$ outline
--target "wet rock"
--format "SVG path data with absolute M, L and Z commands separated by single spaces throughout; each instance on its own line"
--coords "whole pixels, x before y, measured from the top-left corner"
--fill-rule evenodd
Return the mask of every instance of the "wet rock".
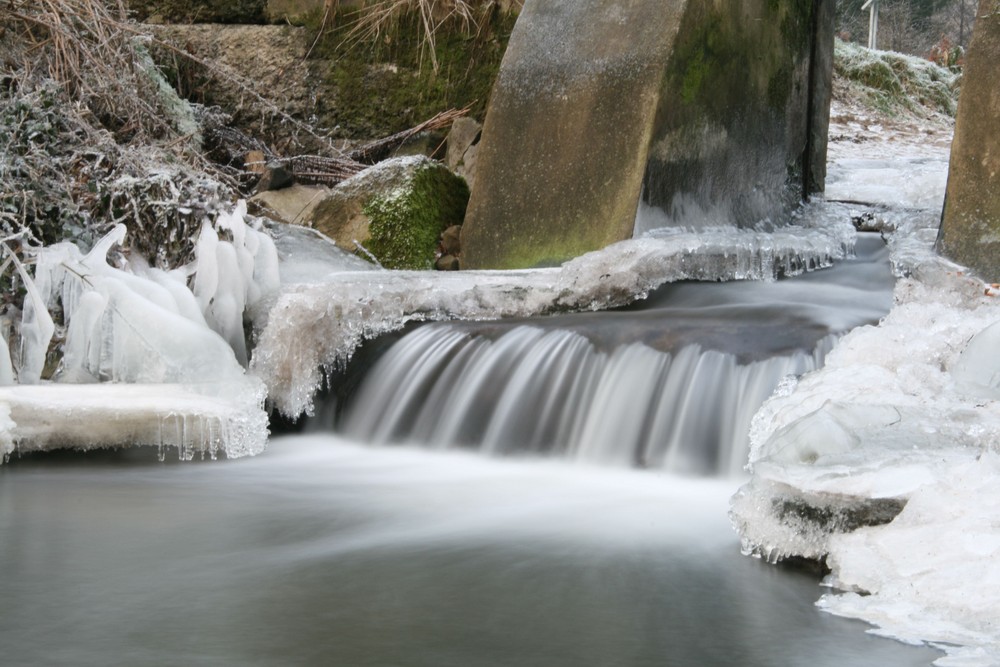
M 461 225 L 454 225 L 449 227 L 442 232 L 440 246 L 443 254 L 458 256 L 461 254 L 461 245 L 460 241 Z
M 459 259 L 451 255 L 443 255 L 435 262 L 435 269 L 441 271 L 457 271 L 460 267 Z

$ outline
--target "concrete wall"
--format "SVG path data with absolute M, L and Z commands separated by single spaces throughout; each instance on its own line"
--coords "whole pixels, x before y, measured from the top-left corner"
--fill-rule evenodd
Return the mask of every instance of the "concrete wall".
M 704 212 L 718 221 L 744 225 L 766 217 L 784 215 L 807 191 L 821 187 L 832 67 L 833 0 L 670 0 L 528 0 L 513 33 L 491 101 L 480 146 L 477 180 L 463 232 L 463 268 L 514 268 L 553 264 L 632 236 L 640 193 L 648 205 L 683 223 Z
M 949 170 L 949 177 L 937 250 L 944 255 L 973 269 L 984 279 L 991 282 L 1000 281 L 1000 0 L 981 0 L 971 44 L 967 54 Z

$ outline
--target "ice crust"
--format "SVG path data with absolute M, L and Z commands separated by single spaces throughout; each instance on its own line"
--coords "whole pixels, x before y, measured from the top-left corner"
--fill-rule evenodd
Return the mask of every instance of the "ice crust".
M 833 573 L 827 583 L 834 589 L 818 602 L 824 610 L 874 623 L 878 633 L 911 642 L 929 642 L 947 651 L 937 665 L 983 666 L 1000 664 L 1000 509 L 1000 306 L 994 289 L 932 252 L 940 209 L 926 208 L 919 182 L 935 189 L 942 179 L 920 168 L 912 172 L 917 183 L 910 200 L 889 182 L 890 195 L 871 198 L 912 209 L 887 212 L 893 265 L 901 277 L 894 291 L 895 306 L 878 326 L 862 327 L 846 335 L 829 355 L 824 368 L 783 384 L 755 416 L 751 429 L 750 480 L 733 498 L 732 515 L 746 552 L 773 561 L 792 556 L 825 558 Z
M 813 222 L 769 232 L 720 228 L 700 230 L 668 230 L 613 245 L 575 259 L 557 268 L 496 272 L 422 272 L 386 271 L 330 273 L 317 283 L 287 285 L 269 315 L 251 362 L 251 370 L 266 382 L 270 402 L 285 415 L 293 418 L 313 412 L 313 396 L 322 384 L 324 373 L 345 364 L 362 341 L 402 327 L 408 322 L 426 320 L 476 320 L 532 316 L 558 312 L 596 310 L 625 305 L 666 282 L 688 279 L 707 280 L 768 279 L 827 266 L 852 251 L 856 233 L 845 216 L 834 218 L 818 215 L 802 217 Z
M 257 453 L 265 447 L 267 432 L 263 383 L 246 374 L 240 362 L 247 363 L 243 329 L 244 311 L 278 288 L 278 258 L 269 236 L 246 225 L 244 204 L 218 217 L 214 224 L 206 223 L 197 244 L 195 264 L 168 272 L 151 267 L 137 256 L 122 269 L 110 265 L 107 255 L 126 241 L 126 227 L 119 225 L 84 255 L 75 244 L 65 242 L 36 250 L 33 278 L 11 253 L 28 293 L 20 324 L 20 362 L 10 368 L 19 383 L 3 389 L 0 400 L 8 418 L 1 425 L 7 455 L 15 443 L 19 450 L 140 444 L 177 447 L 185 459 L 197 450 L 212 456 L 223 450 L 229 457 Z M 40 380 L 55 332 L 53 312 L 60 312 L 65 334 L 62 359 L 51 382 Z M 188 275 L 194 275 L 193 291 L 187 287 Z

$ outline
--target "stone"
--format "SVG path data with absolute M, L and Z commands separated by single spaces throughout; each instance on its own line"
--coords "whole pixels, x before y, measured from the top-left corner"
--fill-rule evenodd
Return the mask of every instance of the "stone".
M 286 188 L 261 192 L 251 197 L 248 201 L 248 205 L 254 213 L 265 215 L 270 218 L 285 223 L 306 226 L 312 226 L 313 217 L 316 206 L 330 195 L 331 189 L 323 186 L 314 186 L 295 184 Z
M 809 193 L 821 190 L 831 81 L 834 0 L 717 0 L 713 2 L 580 0 L 573 2 L 526 2 L 515 27 L 489 105 L 478 150 L 476 182 L 463 231 L 463 268 L 520 268 L 554 264 L 634 235 L 639 200 L 677 224 L 699 217 L 743 226 L 784 217 Z
M 443 254 L 458 256 L 461 254 L 461 245 L 460 241 L 461 225 L 454 225 L 442 231 L 440 246 Z
M 462 222 L 469 194 L 466 184 L 443 165 L 422 156 L 386 160 L 337 185 L 312 211 L 309 222 L 314 228 L 333 239 L 340 247 L 355 250 L 363 257 L 370 252 L 383 267 L 394 269 L 433 269 L 439 239 L 443 231 Z
M 451 171 L 456 171 L 463 163 L 463 159 L 470 147 L 478 141 L 482 130 L 482 125 L 474 119 L 467 117 L 463 117 L 454 121 L 447 136 L 447 147 L 445 159 L 445 163 Z
M 287 165 L 280 162 L 272 162 L 264 166 L 262 175 L 255 188 L 256 192 L 262 192 L 274 190 L 278 190 L 291 186 L 294 182 L 294 176 L 291 170 Z
M 465 179 L 471 191 L 474 187 L 476 175 L 477 160 L 479 148 L 479 144 L 474 144 L 468 148 L 462 158 L 462 162 L 456 170 L 457 174 Z
M 970 268 L 988 282 L 1000 282 L 1000 131 L 1000 70 L 997 65 L 1000 60 L 1000 0 L 981 0 L 971 42 L 966 58 L 951 155 L 946 196 L 937 246 L 938 251 L 949 258 Z
M 435 263 L 435 269 L 441 271 L 456 271 L 460 269 L 460 263 L 458 259 L 452 255 L 442 255 Z

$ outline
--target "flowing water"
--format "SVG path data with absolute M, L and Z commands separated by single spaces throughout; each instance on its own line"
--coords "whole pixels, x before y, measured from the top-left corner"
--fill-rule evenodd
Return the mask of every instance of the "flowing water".
M 837 269 L 774 284 L 672 285 L 626 311 L 489 325 L 436 325 L 420 328 L 394 345 L 366 373 L 357 397 L 330 410 L 342 432 L 274 437 L 267 452 L 255 458 L 215 462 L 161 463 L 147 450 L 15 457 L 0 470 L 0 650 L 3 665 L 86 665 L 600 666 L 850 666 L 927 665 L 939 653 L 871 637 L 862 624 L 823 614 L 812 605 L 821 592 L 814 574 L 770 567 L 742 556 L 727 517 L 729 498 L 737 486 L 742 424 L 782 375 L 818 362 L 830 335 L 873 320 L 888 308 L 891 281 L 879 243 L 865 240 L 857 260 Z M 719 389 L 742 374 L 751 393 Z M 505 458 L 454 449 L 462 446 L 513 455 Z M 701 385 L 706 368 L 716 385 Z
M 716 480 L 692 480 L 649 471 L 599 469 L 553 462 L 496 460 L 463 453 L 363 447 L 328 436 L 277 437 L 263 456 L 235 461 L 162 464 L 137 454 L 44 455 L 15 460 L 0 469 L 0 641 L 4 665 L 129 666 L 141 665 L 527 666 L 850 666 L 926 665 L 938 654 L 866 635 L 864 624 L 828 616 L 811 605 L 821 592 L 813 576 L 781 570 L 742 556 L 726 517 L 731 484 Z

